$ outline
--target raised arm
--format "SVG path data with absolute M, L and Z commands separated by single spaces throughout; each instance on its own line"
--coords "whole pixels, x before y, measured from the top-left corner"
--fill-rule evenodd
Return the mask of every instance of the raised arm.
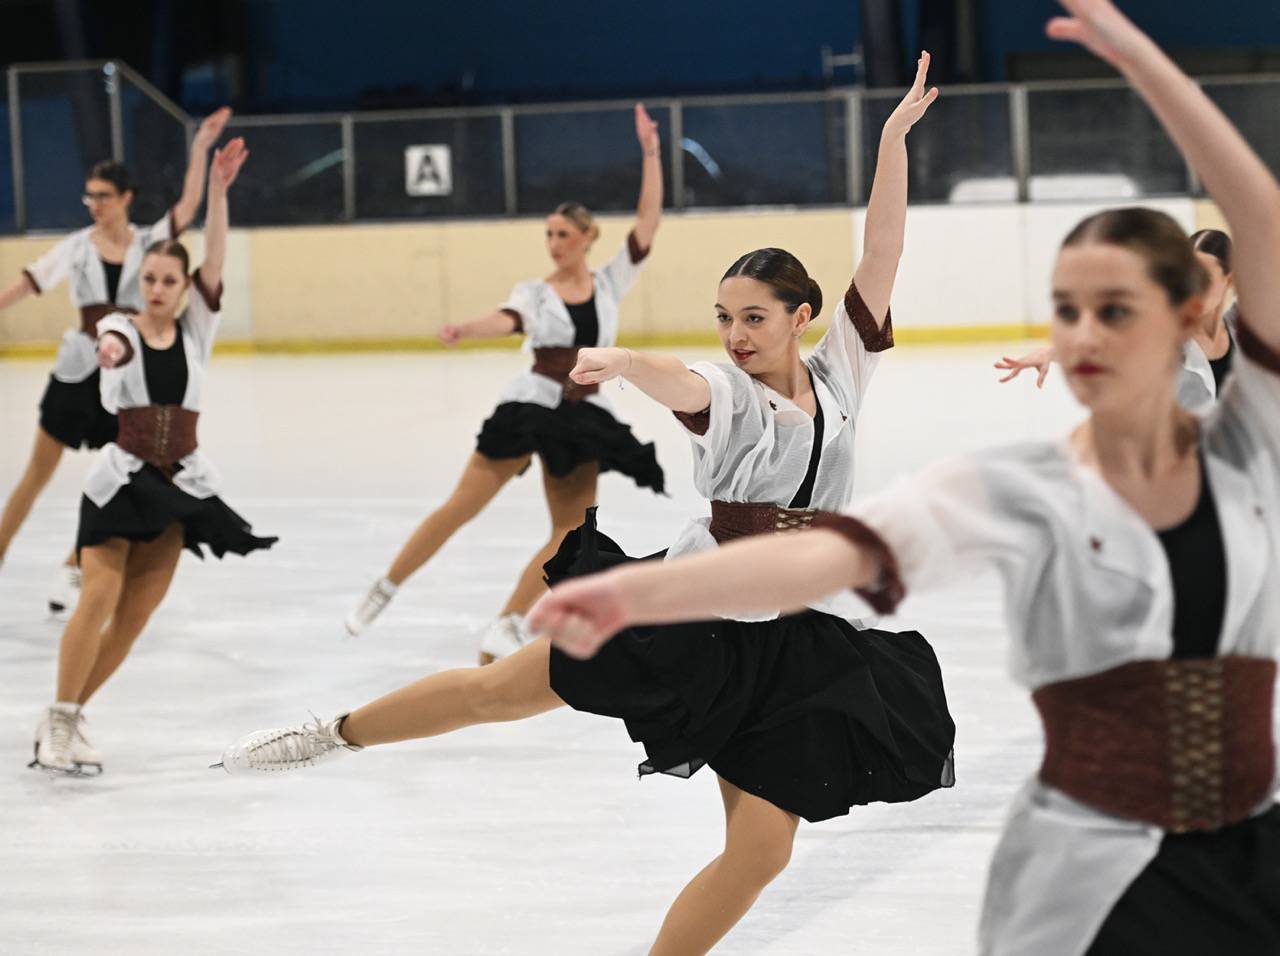
M 715 616 L 745 616 L 798 607 L 846 588 L 868 587 L 881 574 L 878 562 L 847 537 L 832 530 L 822 529 L 780 536 L 769 535 L 730 543 L 712 551 L 667 562 L 637 562 L 622 568 L 561 583 L 544 596 L 529 613 L 528 624 L 534 633 L 548 635 L 557 646 L 573 657 L 589 658 L 614 634 L 627 626 L 704 619 Z
M 229 225 L 228 190 L 235 180 L 249 153 L 242 138 L 235 138 L 215 152 L 209 175 L 209 191 L 205 230 L 205 258 L 199 269 L 199 278 L 203 287 L 215 295 L 221 284 Z
M 221 134 L 232 113 L 230 107 L 223 107 L 206 117 L 193 138 L 190 156 L 181 196 L 173 208 L 175 235 L 185 230 L 194 220 L 203 197 L 206 180 L 208 153 Z
M 640 249 L 649 250 L 660 222 L 663 200 L 663 173 L 661 153 L 661 144 L 656 122 L 652 120 L 642 104 L 637 103 L 635 107 L 635 118 L 637 138 L 642 150 L 642 181 L 637 210 L 637 220 L 633 230 Z
M 1050 20 L 1046 33 L 1055 39 L 1079 43 L 1120 71 L 1151 108 L 1227 219 L 1235 245 L 1233 258 L 1241 314 L 1250 331 L 1274 352 L 1280 352 L 1280 187 L 1265 165 L 1222 112 L 1154 43 L 1108 0 L 1059 0 L 1070 15 Z
M 930 54 L 922 52 L 913 86 L 883 126 L 874 179 L 866 213 L 862 255 L 855 273 L 855 284 L 878 326 L 883 326 L 888 312 L 898 264 L 903 250 L 908 191 L 908 156 L 906 146 L 906 135 L 939 95 L 936 87 L 925 91 Z
M 579 351 L 577 362 L 569 377 L 579 385 L 599 384 L 619 377 L 629 381 L 656 401 L 676 412 L 692 414 L 706 410 L 711 402 L 711 388 L 703 377 L 689 370 L 681 360 L 674 356 L 632 351 L 625 348 L 608 347 L 604 348 L 584 348 Z

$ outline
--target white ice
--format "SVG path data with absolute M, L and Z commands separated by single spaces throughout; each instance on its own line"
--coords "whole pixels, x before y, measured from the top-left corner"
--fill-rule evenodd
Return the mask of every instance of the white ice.
M 86 454 L 68 455 L 0 572 L 0 953 L 541 954 L 642 955 L 678 889 L 721 848 L 722 812 L 713 776 L 635 779 L 640 753 L 619 723 L 569 711 L 355 755 L 318 769 L 270 779 L 233 778 L 207 769 L 225 744 L 249 731 L 349 709 L 423 674 L 473 661 L 477 631 L 501 605 L 520 567 L 548 532 L 536 465 L 405 587 L 380 622 L 360 639 L 345 638 L 340 620 L 420 518 L 449 491 L 500 388 L 527 360 L 513 352 L 453 354 L 222 358 L 214 362 L 201 429 L 202 444 L 225 477 L 224 499 L 280 544 L 270 552 L 203 562 L 184 555 L 172 590 L 120 672 L 88 708 L 91 736 L 105 757 L 106 774 L 95 780 L 49 779 L 26 768 L 34 724 L 51 697 L 60 627 L 43 610 L 46 584 L 72 542 Z M 858 807 L 845 818 L 801 827 L 792 863 L 716 951 L 727 954 L 954 954 L 971 952 L 986 867 L 1009 798 L 1037 763 L 1041 732 L 1029 702 L 1003 672 L 1005 640 L 992 580 L 938 598 L 910 600 L 891 626 L 920 628 L 940 654 L 957 729 L 957 786 L 908 805 Z M 947 453 L 1065 431 L 1081 415 L 1056 374 L 1041 393 L 1028 378 L 1000 387 L 991 362 L 1014 346 L 898 349 L 884 357 L 859 424 L 859 494 Z M 609 393 L 641 438 L 656 441 L 671 497 L 656 497 L 611 474 L 600 482 L 600 525 L 633 554 L 659 550 L 705 505 L 691 488 L 688 444 L 675 422 L 636 391 L 614 386 Z M 0 361 L 0 494 L 7 494 L 25 462 L 48 362 Z

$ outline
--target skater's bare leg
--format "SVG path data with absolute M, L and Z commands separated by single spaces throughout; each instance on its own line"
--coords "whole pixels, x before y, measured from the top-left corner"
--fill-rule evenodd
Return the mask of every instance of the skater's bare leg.
M 545 591 L 543 566 L 555 553 L 565 536 L 583 523 L 587 509 L 596 504 L 598 464 L 593 461 L 581 465 L 569 474 L 559 479 L 544 470 L 544 490 L 552 525 L 550 539 L 531 560 L 522 573 L 516 587 L 501 612 L 501 616 L 526 613 Z
M 649 956 L 692 956 L 706 953 L 746 914 L 765 887 L 783 871 L 789 863 L 799 818 L 754 795 L 748 794 L 721 779 L 720 784 L 726 815 L 726 838 L 724 851 L 693 878 L 672 904 Z
M 37 498 L 53 475 L 63 453 L 64 446 L 41 428 L 37 428 L 35 439 L 27 466 L 0 514 L 0 559 L 4 558 L 10 544 L 27 517 Z M 74 553 L 69 564 L 74 564 Z
M 102 636 L 96 660 L 78 699 L 83 706 L 116 670 L 127 656 L 139 635 L 167 592 L 178 564 L 183 544 L 182 525 L 174 524 L 156 541 L 132 544 L 128 557 L 123 585 L 113 615 Z
M 385 576 L 398 586 L 430 560 L 455 532 L 483 510 L 509 480 L 519 474 L 529 463 L 531 456 L 509 459 L 490 459 L 474 451 L 450 497 L 422 521 L 403 546 Z
M 131 544 L 123 539 L 112 539 L 102 544 L 84 548 L 81 552 L 82 578 L 80 599 L 64 630 L 60 645 L 56 700 L 67 702 L 80 700 L 97 658 L 105 628 L 119 601 Z
M 365 746 L 429 737 L 477 724 L 519 720 L 563 706 L 563 702 L 549 684 L 549 641 L 540 638 L 513 654 L 489 666 L 454 669 L 433 674 L 404 687 L 352 712 L 342 723 L 341 734 L 348 743 Z

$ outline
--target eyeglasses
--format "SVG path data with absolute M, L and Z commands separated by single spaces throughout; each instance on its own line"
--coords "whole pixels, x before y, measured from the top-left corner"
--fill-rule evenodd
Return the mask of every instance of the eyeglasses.
M 116 192 L 99 191 L 95 192 L 87 191 L 82 194 L 82 202 L 86 207 L 96 202 L 104 202 L 111 199 L 118 198 L 120 194 Z

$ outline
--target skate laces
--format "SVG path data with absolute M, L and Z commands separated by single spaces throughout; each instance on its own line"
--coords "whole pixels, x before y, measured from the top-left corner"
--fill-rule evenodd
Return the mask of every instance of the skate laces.
M 394 595 L 394 591 L 385 589 L 383 581 L 379 580 L 370 589 L 366 595 L 359 612 L 363 616 L 376 615 L 384 609 Z
M 58 753 L 65 753 L 70 749 L 73 738 L 76 732 L 79 715 L 65 712 L 60 710 L 51 710 L 49 717 L 49 741 L 52 749 Z
M 246 756 L 250 766 L 256 769 L 294 769 L 312 765 L 320 758 L 344 745 L 318 717 L 312 714 L 312 721 L 304 724 L 299 728 L 290 728 L 268 732 L 246 748 Z

